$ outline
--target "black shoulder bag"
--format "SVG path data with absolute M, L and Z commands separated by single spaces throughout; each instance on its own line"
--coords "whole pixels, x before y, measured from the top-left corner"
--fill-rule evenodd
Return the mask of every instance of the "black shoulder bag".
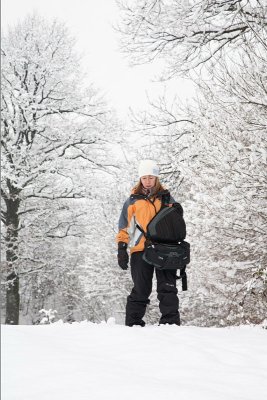
M 177 203 L 178 208 L 174 206 L 170 207 L 163 206 L 159 212 L 154 217 L 147 226 L 147 230 L 146 234 L 141 227 L 137 225 L 138 229 L 144 234 L 146 241 L 143 259 L 148 263 L 153 265 L 157 268 L 162 270 L 171 269 L 180 270 L 180 275 L 177 279 L 182 279 L 182 289 L 187 291 L 187 285 L 186 266 L 190 261 L 190 244 L 184 240 L 186 236 L 186 226 L 183 218 L 181 206 Z

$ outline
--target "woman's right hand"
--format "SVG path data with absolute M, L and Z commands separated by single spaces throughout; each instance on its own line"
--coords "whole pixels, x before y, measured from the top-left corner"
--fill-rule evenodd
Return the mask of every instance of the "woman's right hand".
M 127 252 L 127 243 L 123 242 L 119 242 L 118 245 L 118 256 L 117 254 L 118 261 L 118 265 L 119 265 L 121 269 L 126 270 L 128 269 L 129 256 Z

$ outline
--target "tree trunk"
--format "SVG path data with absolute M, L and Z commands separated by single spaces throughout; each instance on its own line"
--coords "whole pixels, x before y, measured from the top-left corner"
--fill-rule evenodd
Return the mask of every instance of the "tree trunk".
M 18 233 L 19 219 L 18 212 L 19 208 L 20 200 L 18 196 L 18 190 L 9 185 L 10 193 L 9 197 L 5 197 L 5 200 L 7 209 L 6 214 L 6 224 L 7 228 L 6 239 L 6 258 L 8 270 L 7 280 L 6 303 L 6 317 L 5 324 L 19 325 L 19 309 L 20 305 L 19 284 L 19 277 L 15 267 L 15 263 L 18 258 L 17 254 L 18 246 Z
M 18 276 L 14 271 L 7 276 L 8 285 L 6 295 L 6 318 L 5 322 L 6 324 L 17 325 L 19 324 L 19 308 L 20 304 L 19 285 L 19 278 Z

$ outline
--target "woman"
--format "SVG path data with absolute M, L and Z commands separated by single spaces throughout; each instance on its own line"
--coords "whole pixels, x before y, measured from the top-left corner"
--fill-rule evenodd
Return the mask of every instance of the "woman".
M 117 235 L 118 249 L 118 265 L 125 271 L 128 267 L 129 257 L 127 251 L 129 245 L 131 256 L 131 274 L 134 285 L 130 294 L 127 298 L 125 325 L 129 326 L 138 325 L 142 326 L 146 325 L 143 319 L 152 289 L 153 273 L 155 268 L 157 282 L 157 289 L 159 304 L 159 308 L 161 313 L 160 324 L 173 324 L 180 325 L 179 304 L 176 285 L 176 270 L 160 270 L 144 261 L 142 257 L 144 252 L 145 244 L 145 238 L 141 230 L 146 231 L 148 224 L 151 220 L 161 208 L 163 203 L 176 206 L 181 213 L 183 212 L 182 208 L 179 203 L 175 203 L 169 192 L 163 188 L 159 180 L 159 168 L 155 161 L 151 160 L 142 160 L 139 166 L 139 181 L 133 189 L 130 197 L 124 204 L 119 221 L 119 231 Z

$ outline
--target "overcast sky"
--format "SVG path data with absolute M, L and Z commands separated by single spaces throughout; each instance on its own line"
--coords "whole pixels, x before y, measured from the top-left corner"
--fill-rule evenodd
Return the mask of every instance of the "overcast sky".
M 154 98 L 165 90 L 171 96 L 177 95 L 182 98 L 190 95 L 190 86 L 180 79 L 168 84 L 166 89 L 162 83 L 155 82 L 155 76 L 162 64 L 129 67 L 128 60 L 118 50 L 118 35 L 112 27 L 118 21 L 119 13 L 115 0 L 2 0 L 1 4 L 2 14 L 2 31 L 9 25 L 13 25 L 29 13 L 36 11 L 42 16 L 50 18 L 56 18 L 66 23 L 77 40 L 78 51 L 83 53 L 83 62 L 89 78 L 105 94 L 106 98 L 118 112 L 120 116 L 125 116 L 129 107 L 135 109 L 147 107 L 147 96 Z

